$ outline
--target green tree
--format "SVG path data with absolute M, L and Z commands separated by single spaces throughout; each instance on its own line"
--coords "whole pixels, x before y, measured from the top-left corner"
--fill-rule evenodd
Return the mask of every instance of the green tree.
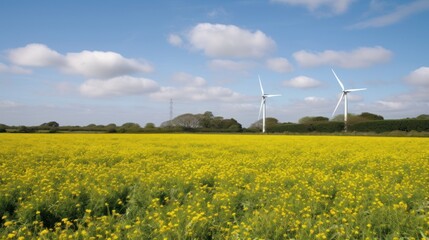
M 265 123 L 266 129 L 272 128 L 279 124 L 279 123 L 278 119 L 270 117 L 267 117 Z M 256 129 L 261 130 L 262 128 L 262 119 L 261 119 L 251 124 L 252 125 L 248 128 L 252 129 Z
M 113 123 L 111 123 L 105 126 L 105 128 L 107 133 L 116 133 L 117 131 L 117 125 Z
M 35 129 L 30 127 L 23 126 L 19 126 L 17 130 L 17 132 L 22 133 L 34 133 L 35 131 Z
M 8 132 L 5 130 L 9 127 L 8 126 L 4 124 L 0 124 L 0 132 Z
M 311 117 L 312 116 L 307 116 L 302 118 L 297 121 L 301 124 L 312 124 L 317 123 L 328 122 L 329 120 L 329 118 L 321 116 Z
M 49 121 L 51 122 L 41 124 L 40 126 L 42 127 L 46 127 L 53 128 L 51 127 L 58 128 L 60 126 L 57 122 L 53 121 Z
M 199 123 L 200 127 L 205 128 L 212 128 L 212 122 L 214 118 L 213 112 L 207 111 L 203 114 L 198 115 L 199 121 Z
M 178 116 L 172 120 L 172 125 L 186 128 L 197 128 L 201 127 L 200 124 L 200 117 L 196 115 L 194 115 L 190 113 L 186 113 Z
M 141 128 L 139 124 L 130 122 L 126 122 L 128 123 L 124 123 L 120 128 L 120 131 L 123 132 L 137 132 L 141 131 Z
M 367 112 L 364 112 L 359 115 L 359 116 L 365 120 L 372 121 L 380 120 L 384 120 L 384 117 L 380 115 L 375 114 Z
M 333 118 L 332 119 L 331 121 L 336 122 L 344 122 L 344 114 L 341 114 L 337 115 Z M 348 121 L 349 123 L 353 121 L 353 120 L 356 116 L 355 114 L 349 113 L 348 114 Z
M 417 115 L 416 119 L 421 120 L 429 120 L 429 114 L 422 114 L 418 116 Z
M 147 129 L 152 129 L 156 128 L 155 124 L 153 123 L 147 123 L 144 128 Z

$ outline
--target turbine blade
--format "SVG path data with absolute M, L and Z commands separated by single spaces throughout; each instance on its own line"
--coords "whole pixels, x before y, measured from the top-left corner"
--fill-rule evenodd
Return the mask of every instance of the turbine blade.
M 259 75 L 258 75 L 260 87 L 262 95 L 264 95 L 264 90 L 263 89 L 261 80 Z
M 344 95 L 345 95 L 344 92 L 343 92 L 337 104 L 333 113 L 332 112 L 332 117 L 333 117 L 340 104 L 342 99 L 343 99 Z
M 273 97 L 282 96 L 279 94 L 267 94 L 263 96 L 269 97 Z
M 337 76 L 333 69 L 331 69 L 333 73 L 341 87 L 344 92 L 344 86 L 340 80 Z
M 352 92 L 366 90 L 366 88 L 360 88 L 358 89 L 350 89 L 344 90 L 348 92 Z
M 261 116 L 261 113 L 263 109 L 264 100 L 262 99 L 259 112 L 258 119 L 259 120 Z

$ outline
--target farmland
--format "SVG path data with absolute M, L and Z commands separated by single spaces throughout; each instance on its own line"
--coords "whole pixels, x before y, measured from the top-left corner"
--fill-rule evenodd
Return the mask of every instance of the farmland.
M 429 138 L 419 138 L 243 135 L 156 134 L 150 135 L 134 134 L 1 134 L 0 139 L 0 239 L 126 239 L 364 239 L 424 239 L 429 233 Z

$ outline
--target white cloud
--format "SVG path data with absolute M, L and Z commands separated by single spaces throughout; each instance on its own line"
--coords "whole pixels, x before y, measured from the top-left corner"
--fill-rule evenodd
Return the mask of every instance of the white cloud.
M 429 67 L 420 67 L 412 72 L 407 76 L 405 78 L 406 81 L 414 85 L 425 86 L 429 87 Z
M 314 11 L 320 8 L 328 8 L 332 13 L 337 14 L 341 14 L 347 11 L 349 7 L 354 0 L 272 0 L 270 1 L 275 2 L 282 3 L 292 5 L 300 5 L 306 7 L 309 11 Z
M 23 68 L 18 66 L 10 66 L 0 63 L 0 73 L 5 73 L 22 74 L 30 74 L 32 71 L 28 69 Z
M 287 80 L 283 82 L 283 85 L 287 87 L 300 88 L 313 88 L 317 87 L 321 85 L 321 82 L 312 78 L 305 76 L 299 76 L 289 80 Z
M 321 104 L 322 102 L 322 104 L 326 103 L 326 99 L 321 97 L 309 96 L 310 97 L 305 97 L 304 100 L 306 103 L 317 104 Z
M 170 34 L 168 38 L 168 41 L 171 45 L 176 46 L 181 46 L 183 42 L 182 38 L 178 35 L 176 34 Z
M 141 78 L 137 78 L 129 76 L 122 76 L 104 80 L 92 79 L 88 80 L 81 85 L 79 89 L 81 93 L 86 96 L 93 97 L 119 96 L 128 95 L 136 95 L 149 93 L 157 91 L 159 88 L 158 84 L 154 81 L 149 79 Z
M 392 58 L 393 54 L 391 51 L 379 46 L 374 47 L 362 47 L 349 52 L 343 51 L 326 50 L 322 52 L 310 52 L 303 50 L 294 53 L 293 55 L 295 59 L 301 66 L 306 67 L 313 67 L 326 65 L 333 66 L 337 66 L 347 68 L 359 68 L 368 67 L 373 65 L 382 63 L 386 62 Z
M 190 74 L 183 72 L 178 72 L 173 75 L 172 80 L 176 83 L 180 83 L 180 86 L 166 86 L 162 87 L 157 91 L 150 94 L 152 98 L 157 100 L 164 101 L 170 99 L 180 100 L 185 101 L 193 101 L 216 102 L 235 102 L 243 100 L 244 96 L 228 88 L 217 86 L 207 86 L 207 81 L 202 77 L 198 76 L 194 76 Z
M 64 64 L 65 60 L 63 56 L 57 52 L 48 48 L 46 45 L 34 43 L 33 44 L 29 44 L 24 47 L 20 48 L 13 49 L 9 51 L 9 58 L 12 63 L 23 66 L 36 67 L 41 67 L 60 66 Z
M 173 76 L 173 81 L 179 83 L 183 84 L 187 86 L 203 86 L 206 84 L 206 80 L 204 78 L 197 76 L 193 76 L 190 74 L 183 72 L 178 72 L 180 73 L 175 73 Z
M 250 62 L 246 61 L 237 61 L 221 59 L 214 59 L 216 60 L 211 60 L 209 63 L 209 67 L 214 70 L 224 70 L 241 72 L 245 71 L 252 67 L 254 64 Z
M 90 51 L 84 51 L 76 53 L 67 53 L 66 55 L 62 55 L 42 44 L 28 44 L 27 46 L 20 48 L 13 49 L 9 51 L 9 58 L 12 63 L 22 66 L 35 67 L 54 67 L 56 68 L 72 74 L 77 74 L 92 78 L 110 78 L 122 75 L 129 74 L 136 72 L 149 72 L 153 70 L 153 68 L 149 63 L 126 58 L 119 54 L 114 52 Z
M 285 58 L 271 58 L 266 61 L 266 64 L 268 68 L 274 71 L 282 73 L 286 72 L 290 72 L 294 69 L 293 68 L 289 61 Z
M 200 23 L 193 28 L 188 34 L 189 41 L 193 48 L 203 51 L 206 56 L 213 57 L 236 57 L 240 58 L 249 57 L 262 57 L 275 48 L 275 42 L 269 37 L 259 30 L 254 32 L 244 29 L 242 29 L 234 25 L 213 24 L 207 23 Z
M 69 53 L 66 55 L 67 65 L 65 68 L 66 72 L 83 75 L 83 76 L 93 78 L 107 78 L 124 75 L 136 72 L 149 72 L 153 70 L 149 64 L 137 61 L 138 60 L 124 58 L 120 54 L 113 52 L 89 51 L 83 51 L 79 53 Z
M 409 16 L 416 13 L 427 10 L 429 9 L 429 1 L 425 0 L 419 0 L 403 5 L 399 6 L 392 12 L 388 14 L 377 17 L 354 24 L 349 28 L 355 28 L 359 29 L 368 28 L 375 27 L 373 28 L 387 26 L 399 22 Z
M 171 87 L 161 87 L 160 91 L 151 94 L 151 98 L 152 97 L 158 100 L 164 100 L 172 98 L 180 100 L 203 101 L 214 101 L 229 102 L 236 101 L 244 97 L 242 95 L 227 88 L 215 86 L 213 87 L 185 87 L 181 88 Z

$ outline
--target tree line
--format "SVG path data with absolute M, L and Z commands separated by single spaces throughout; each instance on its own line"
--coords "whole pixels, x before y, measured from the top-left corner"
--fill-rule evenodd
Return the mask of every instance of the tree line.
M 0 124 L 0 132 L 30 133 L 35 132 L 46 132 L 50 133 L 65 132 L 94 132 L 117 133 L 157 133 L 180 132 L 252 132 L 256 133 L 261 131 L 262 127 L 262 120 L 256 121 L 247 128 L 243 128 L 241 124 L 233 118 L 226 119 L 221 116 L 215 116 L 211 111 L 209 111 L 199 114 L 186 113 L 164 122 L 158 127 L 153 123 L 148 123 L 143 127 L 136 123 L 128 122 L 121 125 L 117 125 L 113 123 L 105 125 L 90 124 L 86 126 L 61 126 L 55 121 L 46 122 L 38 126 L 9 126 L 4 124 Z M 408 132 L 412 131 L 423 132 L 429 132 L 429 115 L 425 113 L 414 118 L 391 120 L 385 120 L 384 117 L 373 113 L 364 112 L 358 115 L 352 114 L 348 114 L 348 130 L 352 132 L 367 132 L 382 133 L 394 131 L 401 131 Z M 332 119 L 321 116 L 307 116 L 299 119 L 298 123 L 293 123 L 289 122 L 281 123 L 275 118 L 266 118 L 266 131 L 269 133 L 310 133 L 314 132 L 329 133 L 342 132 L 344 128 L 343 115 L 338 115 Z

